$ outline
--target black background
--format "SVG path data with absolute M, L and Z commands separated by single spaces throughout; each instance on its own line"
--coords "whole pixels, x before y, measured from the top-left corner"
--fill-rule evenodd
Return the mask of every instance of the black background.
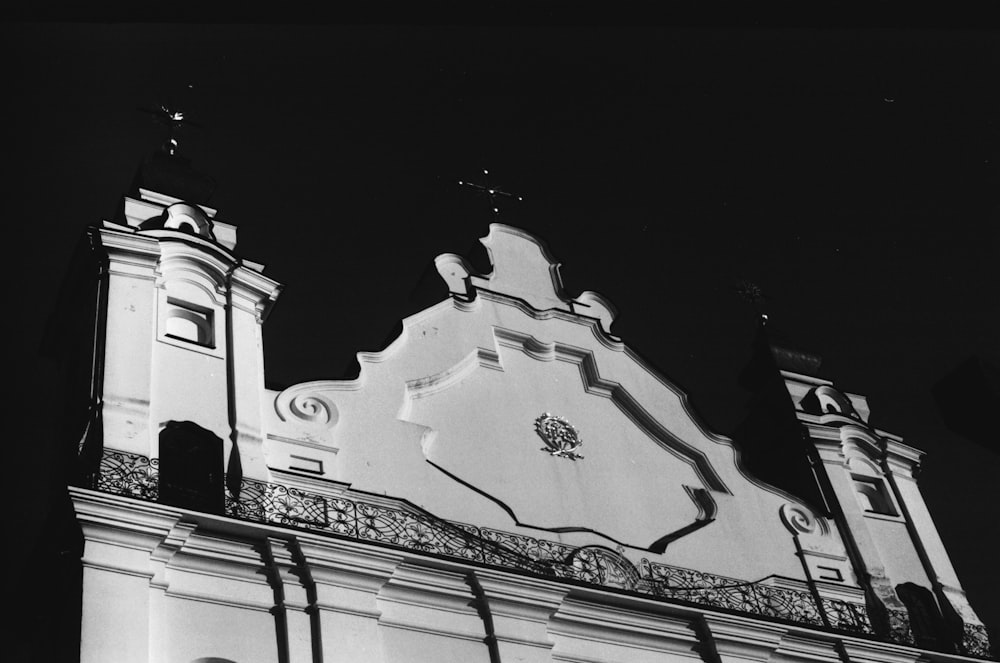
M 995 435 L 977 442 L 947 428 L 930 389 L 972 356 L 998 364 L 1000 97 L 1000 33 L 968 18 L 895 20 L 888 9 L 866 21 L 685 17 L 669 24 L 639 13 L 608 18 L 555 5 L 538 15 L 435 14 L 384 24 L 368 19 L 313 26 L 304 18 L 277 26 L 248 15 L 246 24 L 94 22 L 2 25 L 6 97 L 3 109 L 8 279 L 7 328 L 14 333 L 15 448 L 14 573 L 60 600 L 34 557 L 55 498 L 39 487 L 53 461 L 54 373 L 38 352 L 41 334 L 74 244 L 86 226 L 114 215 L 140 161 L 162 144 L 164 134 L 139 107 L 176 102 L 201 126 L 180 133 L 181 152 L 217 181 L 218 217 L 238 227 L 238 254 L 267 264 L 265 273 L 287 285 L 264 329 L 268 384 L 354 376 L 356 351 L 380 349 L 398 333 L 400 319 L 445 296 L 432 262 L 443 252 L 460 253 L 488 272 L 482 238 L 493 218 L 485 201 L 456 183 L 490 170 L 491 183 L 525 197 L 503 207 L 501 220 L 540 235 L 560 262 L 569 294 L 596 289 L 620 309 L 614 332 L 688 394 L 712 430 L 729 434 L 744 416 L 748 394 L 735 381 L 749 358 L 757 314 L 734 290 L 742 279 L 761 287 L 770 321 L 788 337 L 824 357 L 821 374 L 840 388 L 869 396 L 873 424 L 928 452 L 920 485 L 974 608 L 1000 638 L 1000 583 L 996 572 L 1000 462 Z M 23 610 L 21 660 L 44 660 L 45 605 L 37 599 Z

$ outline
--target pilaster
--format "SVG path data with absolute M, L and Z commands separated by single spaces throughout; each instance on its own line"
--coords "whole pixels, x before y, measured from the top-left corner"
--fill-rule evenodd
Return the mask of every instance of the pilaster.
M 650 611 L 631 609 L 603 602 L 607 597 L 574 595 L 564 600 L 551 620 L 549 631 L 555 643 L 552 660 L 579 663 L 598 661 L 626 661 L 637 663 L 655 663 L 667 660 L 687 660 L 701 662 L 699 639 L 695 625 L 690 619 L 664 614 L 660 610 Z
M 99 230 L 101 245 L 108 257 L 107 296 L 104 311 L 98 313 L 105 316 L 105 345 L 103 353 L 102 419 L 104 446 L 149 456 L 152 449 L 150 415 L 152 376 L 151 362 L 155 320 L 155 268 L 161 251 L 155 239 L 117 231 L 106 227 Z
M 379 625 L 386 658 L 391 661 L 404 660 L 413 663 L 438 661 L 446 651 L 448 659 L 468 661 L 490 659 L 487 629 L 479 609 L 477 597 L 469 583 L 467 572 L 459 569 L 450 570 L 402 562 L 379 593 L 378 602 L 381 613 Z
M 312 628 L 311 618 L 309 612 L 311 603 L 307 586 L 308 581 L 305 570 L 301 564 L 301 556 L 295 541 L 272 537 L 267 537 L 265 550 L 276 595 L 276 609 L 284 624 L 285 642 L 279 642 L 279 646 L 285 646 L 287 663 L 313 663 Z
M 704 615 L 702 621 L 708 643 L 721 663 L 766 663 L 779 647 L 787 631 L 785 627 L 742 617 L 727 615 Z
M 500 659 L 530 662 L 547 662 L 552 660 L 551 651 L 554 643 L 548 632 L 549 620 L 568 592 L 568 588 L 528 578 L 485 569 L 478 569 L 472 573 L 474 589 L 479 591 L 488 623 Z
M 895 440 L 885 439 L 883 443 L 885 451 L 884 466 L 887 478 L 903 511 L 910 535 L 933 586 L 934 592 L 941 605 L 944 618 L 950 623 L 960 652 L 982 655 L 988 655 L 990 646 L 986 629 L 969 602 L 917 483 L 916 477 L 923 452 Z
M 389 551 L 354 545 L 339 541 L 299 537 L 299 546 L 303 559 L 303 565 L 315 589 L 312 608 L 319 617 L 319 633 L 313 635 L 320 649 L 318 653 L 325 663 L 352 663 L 358 661 L 377 663 L 383 660 L 378 621 L 381 614 L 377 601 L 379 591 L 392 575 L 402 559 L 401 555 Z
M 843 640 L 840 646 L 846 663 L 916 663 L 923 659 L 919 651 L 887 643 L 871 641 L 853 641 Z
M 228 303 L 229 331 L 227 360 L 230 379 L 230 414 L 235 443 L 238 449 L 242 475 L 264 481 L 268 479 L 263 447 L 264 433 L 263 427 L 264 373 L 263 345 L 261 324 L 278 296 L 280 284 L 242 265 L 237 265 L 228 276 Z
M 778 648 L 775 652 L 773 658 L 779 661 L 794 661 L 798 663 L 812 662 L 821 663 L 843 663 L 841 653 L 835 640 L 821 640 L 811 637 L 806 637 L 790 634 L 786 634 L 782 639 Z
M 849 469 L 843 449 L 840 430 L 831 430 L 818 426 L 809 426 L 809 432 L 818 452 L 839 506 L 843 521 L 839 529 L 846 545 L 854 549 L 855 561 L 864 577 L 857 579 L 868 588 L 869 617 L 878 631 L 883 635 L 904 641 L 911 640 L 907 614 L 904 606 L 897 596 L 885 569 L 877 546 L 869 530 L 856 496 Z

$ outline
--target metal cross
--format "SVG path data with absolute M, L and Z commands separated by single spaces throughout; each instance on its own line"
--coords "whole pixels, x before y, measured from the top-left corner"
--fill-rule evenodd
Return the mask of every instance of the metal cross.
M 742 280 L 734 288 L 740 298 L 751 304 L 758 315 L 762 325 L 766 324 L 768 319 L 767 314 L 762 311 L 762 305 L 767 298 L 759 287 L 750 281 Z
M 177 151 L 178 147 L 177 134 L 182 126 L 191 126 L 196 127 L 200 126 L 187 118 L 185 112 L 172 104 L 167 103 L 158 105 L 155 109 L 145 108 L 139 108 L 140 111 L 151 114 L 156 122 L 167 128 L 168 135 L 163 147 L 164 151 L 173 156 Z
M 489 200 L 495 219 L 499 219 L 499 208 L 497 204 L 497 197 L 504 196 L 520 201 L 524 199 L 522 197 L 502 190 L 496 187 L 488 185 L 488 170 L 484 169 L 483 172 L 484 178 L 483 185 L 480 185 L 464 181 L 459 181 L 459 185 L 469 186 L 483 193 Z

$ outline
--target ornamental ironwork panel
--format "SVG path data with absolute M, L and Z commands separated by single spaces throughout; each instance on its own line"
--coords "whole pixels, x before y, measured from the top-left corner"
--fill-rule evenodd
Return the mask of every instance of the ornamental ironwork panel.
M 755 614 L 807 624 L 820 625 L 824 624 L 820 609 L 812 595 L 808 592 L 757 584 L 753 586 L 758 599 L 758 610 Z
M 239 519 L 278 524 L 325 528 L 327 524 L 327 514 L 326 499 L 322 496 L 286 486 L 249 479 L 242 479 L 240 485 L 239 497 L 235 498 L 227 490 L 226 499 L 226 515 Z
M 99 471 L 93 479 L 93 487 L 101 491 L 149 501 L 156 501 L 159 496 L 159 484 L 158 477 L 159 459 L 150 459 L 141 455 L 112 450 L 105 450 L 100 463 Z
M 823 624 L 819 607 L 810 593 L 801 591 L 767 586 L 694 570 L 669 566 L 642 559 L 642 576 L 649 582 L 645 586 L 656 596 L 707 605 L 714 607 L 773 618 L 819 625 Z
M 988 658 L 991 656 L 990 643 L 986 627 L 981 624 L 965 624 L 963 631 L 963 638 L 960 645 L 961 653 L 969 656 L 973 656 L 983 658 Z
M 480 528 L 480 535 L 484 541 L 494 545 L 487 549 L 484 561 L 488 563 L 503 566 L 505 560 L 509 560 L 513 554 L 521 565 L 517 568 L 535 568 L 548 575 L 572 576 L 571 572 L 566 568 L 565 561 L 574 551 L 573 547 L 560 543 L 488 528 Z
M 482 555 L 475 539 L 470 533 L 458 527 L 424 514 L 400 510 L 379 505 L 355 502 L 357 538 L 398 546 L 412 550 L 444 555 L 470 560 L 481 561 Z
M 327 498 L 326 502 L 327 508 L 327 524 L 325 529 L 336 534 L 345 535 L 354 538 L 358 538 L 356 523 L 355 503 L 349 499 L 339 498 Z
M 834 628 L 846 631 L 871 635 L 874 634 L 874 629 L 868 616 L 866 606 L 852 603 L 846 601 L 826 598 L 821 598 L 821 606 L 830 626 Z
M 573 578 L 589 583 L 629 590 L 635 590 L 639 587 L 640 579 L 639 573 L 631 563 L 621 555 L 605 548 L 597 546 L 589 546 L 576 549 L 566 560 L 573 574 Z

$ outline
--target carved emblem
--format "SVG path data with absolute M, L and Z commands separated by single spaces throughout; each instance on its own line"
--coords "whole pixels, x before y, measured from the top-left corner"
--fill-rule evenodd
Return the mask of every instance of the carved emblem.
M 565 419 L 546 412 L 535 420 L 535 430 L 547 445 L 540 450 L 547 451 L 551 455 L 575 460 L 584 458 L 575 451 L 582 445 L 582 440 L 575 427 Z

